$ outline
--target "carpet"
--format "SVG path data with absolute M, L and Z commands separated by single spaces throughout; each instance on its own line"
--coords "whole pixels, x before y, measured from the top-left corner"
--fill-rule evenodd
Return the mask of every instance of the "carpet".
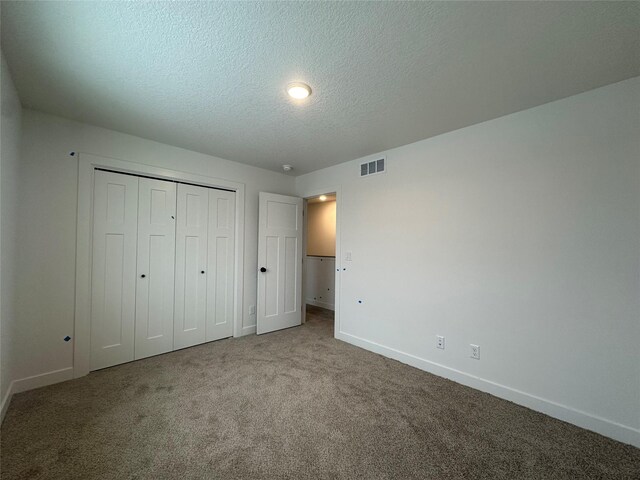
M 1 479 L 457 479 L 639 479 L 640 450 L 514 404 L 333 339 L 332 312 L 310 306 L 307 323 L 302 326 L 265 335 L 223 340 L 94 372 L 82 378 L 15 395 L 1 429 Z

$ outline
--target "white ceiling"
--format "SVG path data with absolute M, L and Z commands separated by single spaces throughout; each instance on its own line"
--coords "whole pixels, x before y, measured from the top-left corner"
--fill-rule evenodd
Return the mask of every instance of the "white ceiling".
M 334 194 L 326 194 L 326 199 L 321 201 L 320 196 L 313 197 L 308 199 L 308 203 L 311 204 L 336 201 L 336 195 Z
M 188 2 L 2 2 L 2 47 L 24 106 L 166 143 L 278 171 L 282 164 L 293 164 L 293 174 L 301 174 L 541 104 L 640 74 L 640 3 L 531 2 L 497 3 L 472 2 L 254 3 Z M 305 102 L 295 104 L 286 97 L 285 84 L 301 80 L 311 85 L 315 93 Z

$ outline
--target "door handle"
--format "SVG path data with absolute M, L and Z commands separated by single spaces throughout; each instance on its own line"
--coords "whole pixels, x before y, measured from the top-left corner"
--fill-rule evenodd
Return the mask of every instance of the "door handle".
M 141 274 L 140 276 L 141 278 L 145 278 L 147 276 L 145 274 Z
M 268 270 L 264 267 L 261 267 L 260 270 L 260 272 L 264 273 Z

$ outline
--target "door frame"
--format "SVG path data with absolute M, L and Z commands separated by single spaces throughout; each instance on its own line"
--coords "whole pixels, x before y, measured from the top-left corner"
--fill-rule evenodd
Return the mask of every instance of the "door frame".
M 91 283 L 94 177 L 94 169 L 106 169 L 116 172 L 143 176 L 235 191 L 236 195 L 235 226 L 234 298 L 233 337 L 242 336 L 244 268 L 244 220 L 245 184 L 208 176 L 200 175 L 143 164 L 126 161 L 80 152 L 78 156 L 78 179 L 75 290 L 73 370 L 73 379 L 86 375 L 90 372 L 91 293 Z
M 341 332 L 340 323 L 340 297 L 341 285 L 340 281 L 343 272 L 346 272 L 346 267 L 342 267 L 341 244 L 340 237 L 341 201 L 341 189 L 339 185 L 322 188 L 315 188 L 298 192 L 299 196 L 303 198 L 303 208 L 304 214 L 303 221 L 304 225 L 303 230 L 303 250 L 302 287 L 301 291 L 302 299 L 302 323 L 306 323 L 306 278 L 307 262 L 305 261 L 307 256 L 307 205 L 309 199 L 325 194 L 336 194 L 336 249 L 335 264 L 334 309 L 334 338 L 337 338 L 337 334 Z

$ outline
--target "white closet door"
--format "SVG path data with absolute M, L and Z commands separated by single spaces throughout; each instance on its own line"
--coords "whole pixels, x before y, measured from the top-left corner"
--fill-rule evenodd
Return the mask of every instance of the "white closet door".
M 137 274 L 135 338 L 135 360 L 171 351 L 173 347 L 174 321 L 174 279 L 176 227 L 175 223 L 176 209 L 176 184 L 172 182 L 145 178 L 139 178 Z
M 209 189 L 208 236 L 207 294 L 206 340 L 211 341 L 233 336 L 233 307 L 235 228 L 235 192 Z
M 134 352 L 135 293 L 136 285 L 136 255 L 138 184 L 138 177 L 101 171 L 94 171 L 94 221 L 92 259 L 91 341 L 91 370 L 98 369 L 133 360 Z
M 206 292 L 208 201 L 209 189 L 190 185 L 178 184 L 177 192 L 175 296 L 174 339 L 174 350 L 205 342 L 206 338 Z

